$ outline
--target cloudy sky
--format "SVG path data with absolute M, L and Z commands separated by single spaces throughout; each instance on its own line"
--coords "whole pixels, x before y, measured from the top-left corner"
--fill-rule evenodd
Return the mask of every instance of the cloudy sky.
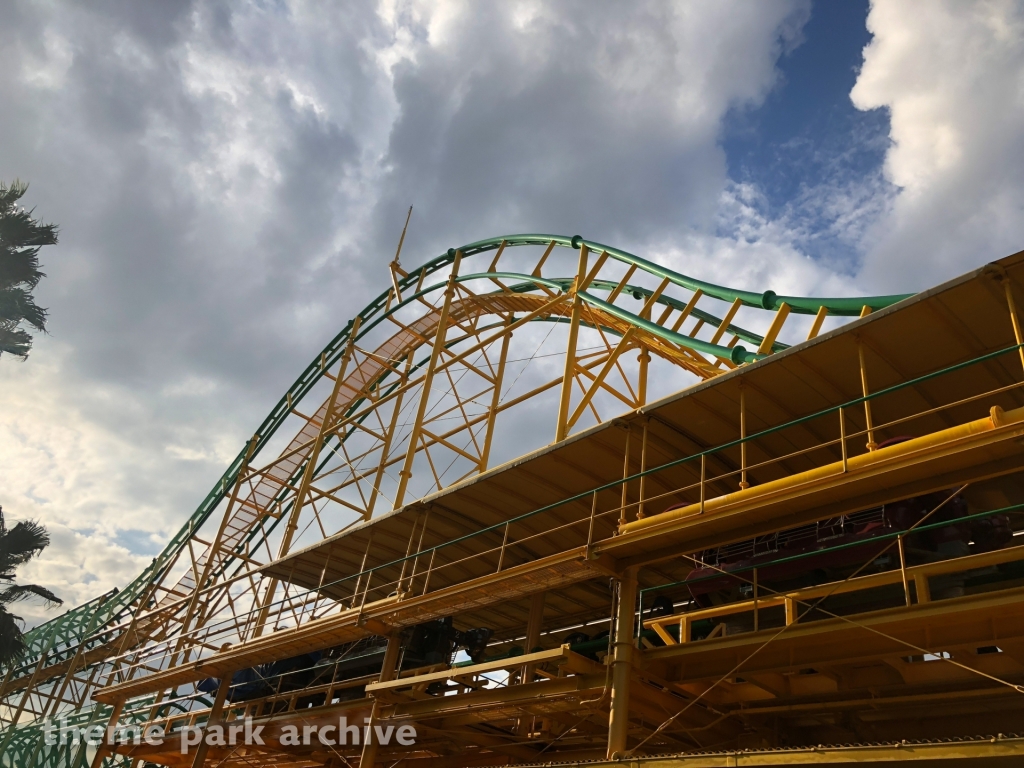
M 652 257 L 668 253 L 691 274 L 751 289 L 810 294 L 915 291 L 1024 247 L 1024 4 L 1017 2 L 803 0 L 667 3 L 382 1 L 338 3 L 97 0 L 89 3 L 13 0 L 0 4 L 0 179 L 30 181 L 27 204 L 61 228 L 61 243 L 43 252 L 47 276 L 36 295 L 51 311 L 50 336 L 39 338 L 27 363 L 0 357 L 0 503 L 9 519 L 38 518 L 49 527 L 55 543 L 26 573 L 75 603 L 129 580 L 181 524 L 304 365 L 388 281 L 387 268 L 409 203 L 416 206 L 402 261 L 415 265 L 456 244 L 519 231 L 579 234 Z

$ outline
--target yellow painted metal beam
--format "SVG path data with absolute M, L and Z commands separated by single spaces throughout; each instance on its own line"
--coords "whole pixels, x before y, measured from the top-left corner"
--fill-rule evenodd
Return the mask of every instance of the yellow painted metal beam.
M 583 284 L 586 278 L 588 251 L 587 246 L 581 245 L 580 252 L 577 278 L 571 290 L 572 300 L 572 309 L 570 317 L 569 331 L 558 412 L 556 419 L 556 428 L 555 443 L 565 439 L 569 426 L 570 400 L 576 369 L 576 349 L 583 302 L 578 293 L 579 286 Z
M 575 667 L 585 667 L 585 671 L 594 673 L 594 663 L 570 651 L 569 646 L 563 644 L 557 648 L 513 657 L 443 670 L 389 681 L 370 684 L 366 686 L 367 693 L 376 695 L 428 684 L 432 682 L 442 681 L 483 674 L 499 670 L 514 669 L 524 664 L 536 664 L 551 663 L 560 665 L 569 663 L 574 655 L 578 660 Z
M 671 523 L 704 520 L 727 512 L 733 514 L 741 510 L 751 510 L 828 487 L 842 486 L 848 489 L 859 480 L 893 474 L 914 464 L 948 456 L 968 456 L 971 448 L 981 448 L 996 442 L 1009 441 L 1024 434 L 1024 408 L 1005 412 L 994 406 L 990 416 L 916 438 L 872 452 L 849 457 L 846 461 L 834 462 L 800 473 L 673 510 L 623 524 L 620 528 L 621 536 L 606 545 L 609 551 L 632 540 L 629 535 L 663 530 Z M 1013 453 L 1021 453 L 1020 447 L 1014 447 Z
M 770 326 L 757 350 L 757 354 L 770 354 L 773 346 L 791 310 L 789 305 L 783 302 L 779 307 Z

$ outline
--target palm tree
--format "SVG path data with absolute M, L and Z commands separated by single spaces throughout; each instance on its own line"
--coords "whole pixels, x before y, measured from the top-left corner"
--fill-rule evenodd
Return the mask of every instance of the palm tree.
M 51 592 L 43 587 L 31 584 L 25 585 L 14 584 L 16 569 L 41 552 L 51 542 L 43 525 L 33 521 L 21 521 L 8 531 L 5 523 L 2 508 L 0 506 L 0 586 L 0 620 L 0 667 L 7 666 L 21 657 L 26 647 L 20 627 L 21 618 L 8 612 L 7 607 L 13 603 L 34 596 L 41 598 L 49 605 L 59 605 L 63 602 Z
M 44 275 L 39 268 L 38 253 L 41 246 L 57 243 L 57 229 L 55 225 L 42 224 L 32 216 L 33 211 L 24 209 L 17 203 L 28 189 L 28 185 L 16 180 L 9 185 L 0 182 L 0 356 L 4 352 L 23 358 L 27 356 L 32 344 L 32 335 L 21 326 L 22 322 L 44 333 L 47 312 L 35 303 L 31 292 Z

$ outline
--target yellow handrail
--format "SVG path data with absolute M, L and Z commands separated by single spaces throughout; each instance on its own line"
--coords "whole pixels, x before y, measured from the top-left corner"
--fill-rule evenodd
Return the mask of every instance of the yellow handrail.
M 669 645 L 690 642 L 690 628 L 694 621 L 754 611 L 755 603 L 758 610 L 781 605 L 786 606 L 786 625 L 797 622 L 796 604 L 815 598 L 858 591 L 902 583 L 903 574 L 899 569 L 787 592 L 669 616 L 644 621 L 644 627 L 655 631 Z M 1024 544 L 1004 549 L 906 568 L 907 577 L 915 582 L 917 593 L 917 604 L 931 601 L 928 579 L 933 576 L 970 570 L 1024 559 Z M 666 628 L 677 623 L 681 629 L 678 642 Z

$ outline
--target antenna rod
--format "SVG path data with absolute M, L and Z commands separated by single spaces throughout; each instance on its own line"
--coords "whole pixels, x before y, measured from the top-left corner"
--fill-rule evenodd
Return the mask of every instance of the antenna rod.
M 400 261 L 399 259 L 401 250 L 403 245 L 406 232 L 413 208 L 411 204 L 406 219 L 401 235 L 393 263 L 398 266 L 400 266 Z

